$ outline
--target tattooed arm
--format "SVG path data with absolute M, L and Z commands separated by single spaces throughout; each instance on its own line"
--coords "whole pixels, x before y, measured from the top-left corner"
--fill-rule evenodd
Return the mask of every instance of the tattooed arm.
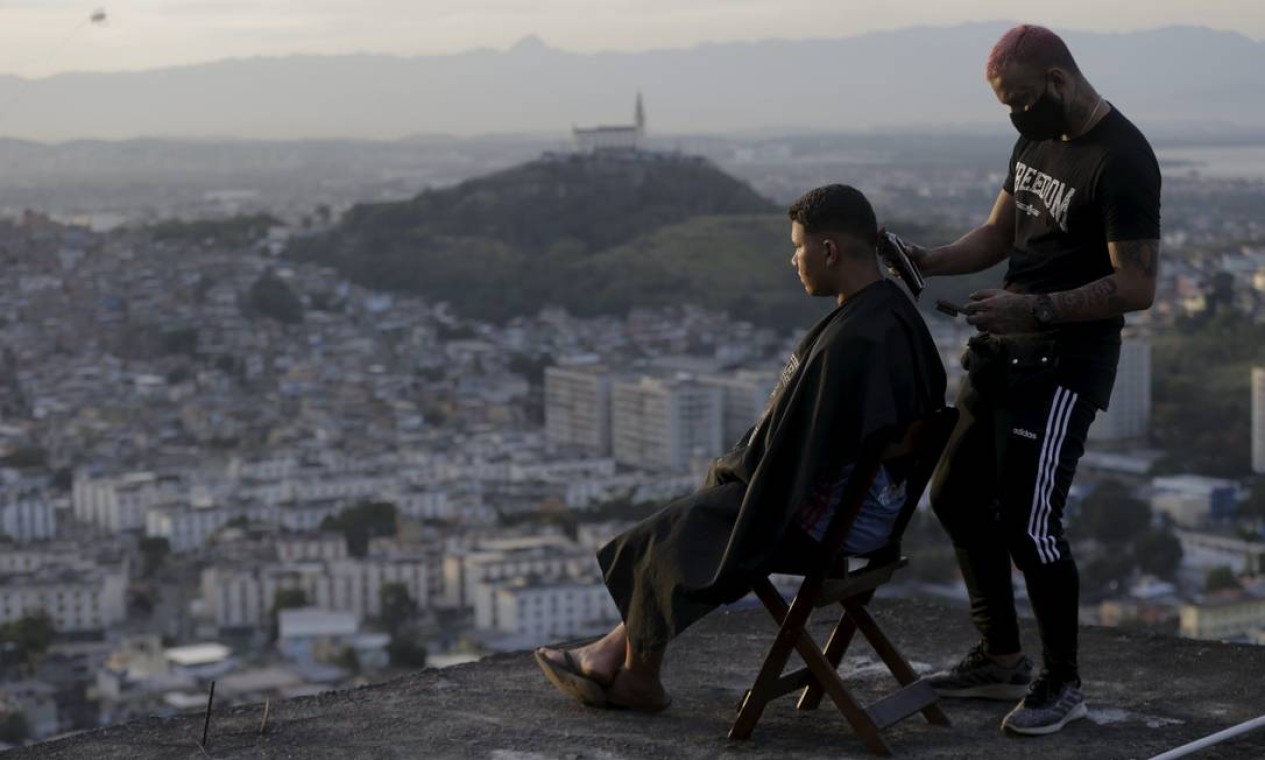
M 1118 316 L 1128 312 L 1148 309 L 1153 303 L 1158 271 L 1160 242 L 1156 240 L 1133 240 L 1107 243 L 1114 270 L 1113 274 L 1074 290 L 1051 294 L 1049 298 L 1053 307 L 1054 323 L 1091 321 Z
M 1158 271 L 1159 240 L 1134 240 L 1107 243 L 1114 270 L 1112 274 L 1076 289 L 1044 295 L 1020 295 L 1001 290 L 984 290 L 971 295 L 972 302 L 966 306 L 967 321 L 986 333 L 1001 334 L 1032 331 L 1038 328 L 1036 309 L 1041 302 L 1048 304 L 1054 324 L 1101 320 L 1149 308 L 1153 302 Z
M 1001 190 L 986 222 L 950 245 L 929 249 L 914 245 L 909 246 L 909 254 L 924 276 L 940 276 L 966 274 L 982 271 L 1006 259 L 1013 243 L 1015 223 L 1015 202 L 1011 193 Z

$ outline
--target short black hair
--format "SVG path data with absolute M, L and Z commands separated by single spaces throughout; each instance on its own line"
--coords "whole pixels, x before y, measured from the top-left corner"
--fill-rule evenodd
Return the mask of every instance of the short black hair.
M 831 184 L 811 190 L 792 203 L 788 211 L 790 220 L 801 224 L 809 234 L 842 233 L 853 235 L 871 246 L 877 245 L 878 231 L 877 220 L 871 204 L 861 192 L 853 187 L 841 184 Z

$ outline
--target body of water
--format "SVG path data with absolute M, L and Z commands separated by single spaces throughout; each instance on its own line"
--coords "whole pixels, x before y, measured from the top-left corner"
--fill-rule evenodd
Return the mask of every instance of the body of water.
M 1188 176 L 1193 172 L 1204 178 L 1213 179 L 1244 179 L 1265 181 L 1265 145 L 1248 146 L 1215 146 L 1160 149 L 1156 152 L 1163 174 L 1170 177 Z

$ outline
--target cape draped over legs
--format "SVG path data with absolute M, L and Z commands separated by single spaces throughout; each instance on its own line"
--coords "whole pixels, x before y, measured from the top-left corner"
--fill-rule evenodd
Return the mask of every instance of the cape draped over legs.
M 670 640 L 719 605 L 735 601 L 747 593 L 754 579 L 768 572 L 775 559 L 809 550 L 817 545 L 790 524 L 796 508 L 818 487 L 859 457 L 860 442 L 869 434 L 889 425 L 906 424 L 944 405 L 945 377 L 938 353 L 921 316 L 898 286 L 884 279 L 864 288 L 813 326 L 791 356 L 760 420 L 731 451 L 713 462 L 702 489 L 671 504 L 606 544 L 597 554 L 603 578 L 623 618 L 635 652 L 661 651 Z

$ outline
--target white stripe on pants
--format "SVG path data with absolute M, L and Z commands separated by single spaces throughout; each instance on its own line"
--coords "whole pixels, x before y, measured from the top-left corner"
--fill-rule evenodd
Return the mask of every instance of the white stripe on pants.
M 1078 399 L 1078 394 L 1061 387 L 1056 388 L 1048 418 L 1033 491 L 1033 500 L 1028 523 L 1028 534 L 1037 550 L 1038 556 L 1042 564 L 1050 564 L 1060 558 L 1056 539 L 1049 535 L 1049 520 L 1052 509 L 1051 497 L 1070 418 Z

